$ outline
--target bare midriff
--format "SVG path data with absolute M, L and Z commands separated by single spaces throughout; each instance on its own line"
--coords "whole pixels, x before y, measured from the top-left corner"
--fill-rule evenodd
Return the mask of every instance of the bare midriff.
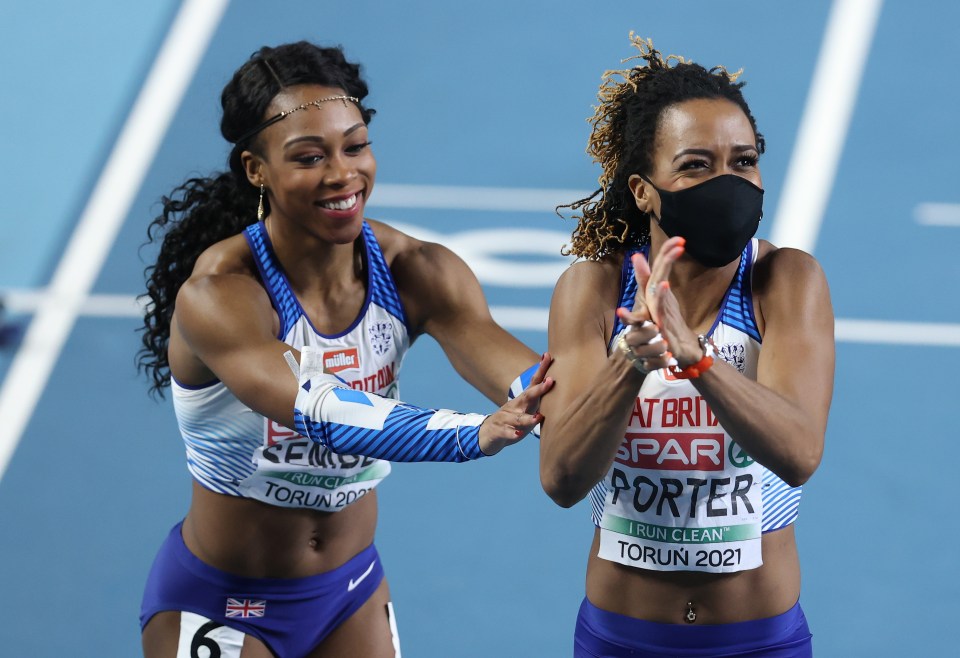
M 341 511 L 328 512 L 273 506 L 254 500 L 215 493 L 194 482 L 192 504 L 183 525 L 182 533 L 187 548 L 204 563 L 227 573 L 252 578 L 299 578 L 320 574 L 341 566 L 373 542 L 377 517 L 376 491 L 372 491 Z
M 780 530 L 764 534 L 762 538 L 763 565 L 759 568 L 726 574 L 679 571 L 655 571 L 626 566 L 598 557 L 599 529 L 595 536 L 588 564 L 586 594 L 591 603 L 600 609 L 643 620 L 665 623 L 688 623 L 686 616 L 692 606 L 696 624 L 722 624 L 768 618 L 786 612 L 798 601 L 800 589 L 799 562 L 792 525 Z

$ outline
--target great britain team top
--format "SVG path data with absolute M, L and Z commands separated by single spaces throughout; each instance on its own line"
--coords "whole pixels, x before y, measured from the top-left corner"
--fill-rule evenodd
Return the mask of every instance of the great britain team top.
M 171 386 L 175 411 L 185 446 L 189 472 L 202 486 L 222 494 L 252 498 L 274 505 L 329 511 L 339 511 L 377 485 L 390 471 L 390 462 L 372 457 L 337 453 L 325 446 L 249 409 L 219 380 L 200 387 L 184 386 L 173 379 Z M 358 318 L 341 334 L 323 335 L 314 328 L 292 290 L 261 221 L 246 228 L 244 234 L 281 325 L 278 338 L 299 351 L 309 346 L 319 352 L 325 370 L 340 378 L 343 388 L 393 399 L 398 397 L 399 375 L 403 358 L 410 344 L 406 315 L 394 280 L 371 228 L 365 221 L 362 229 L 367 275 L 366 298 Z
M 600 558 L 631 566 L 658 571 L 688 570 L 722 573 L 756 568 L 762 564 L 760 535 L 791 525 L 798 515 L 801 487 L 792 488 L 740 449 L 690 381 L 674 378 L 666 368 L 648 374 L 641 386 L 621 444 L 609 471 L 591 492 L 593 522 L 600 528 Z M 745 247 L 736 275 L 725 293 L 721 308 L 708 334 L 715 344 L 717 356 L 737 368 L 742 375 L 755 380 L 762 339 L 755 320 L 751 280 L 758 249 L 756 238 Z M 626 253 L 620 282 L 620 305 L 632 309 L 637 289 L 630 256 L 638 251 L 647 254 L 647 246 Z M 609 351 L 626 327 L 617 319 Z

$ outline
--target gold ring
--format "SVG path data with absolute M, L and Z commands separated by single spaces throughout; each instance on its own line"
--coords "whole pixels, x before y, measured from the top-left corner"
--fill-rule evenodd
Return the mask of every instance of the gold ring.
M 630 361 L 635 369 L 643 374 L 647 374 L 650 372 L 644 363 L 645 359 L 637 356 L 626 342 L 625 334 L 620 336 L 617 342 L 617 346 Z

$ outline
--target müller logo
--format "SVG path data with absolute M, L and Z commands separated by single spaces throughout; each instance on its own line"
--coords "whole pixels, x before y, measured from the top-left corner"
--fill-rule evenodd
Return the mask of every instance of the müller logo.
M 349 369 L 356 369 L 360 367 L 358 348 L 350 348 L 348 349 L 338 350 L 324 353 L 323 360 L 325 372 L 334 373 Z

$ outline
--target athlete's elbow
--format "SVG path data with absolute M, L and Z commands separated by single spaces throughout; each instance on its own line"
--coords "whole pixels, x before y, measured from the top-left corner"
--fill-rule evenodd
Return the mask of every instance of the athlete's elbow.
M 582 499 L 582 496 L 577 496 L 571 491 L 560 488 L 544 486 L 544 490 L 554 503 L 563 508 L 571 508 Z
M 822 446 L 821 448 L 808 450 L 801 454 L 795 456 L 781 471 L 778 475 L 785 483 L 792 487 L 799 487 L 806 483 L 813 475 L 819 466 L 822 458 Z
M 576 480 L 573 474 L 565 474 L 554 471 L 548 473 L 541 468 L 541 485 L 545 493 L 558 505 L 564 508 L 570 508 L 580 501 L 586 493 Z
M 789 486 L 793 488 L 799 487 L 805 484 L 813 473 L 804 473 L 797 471 L 790 471 L 779 474 L 780 479 Z
M 819 465 L 820 461 L 819 457 L 809 459 L 803 464 L 798 467 L 793 474 L 789 483 L 791 486 L 796 487 L 801 486 L 807 482 L 812 477 Z

